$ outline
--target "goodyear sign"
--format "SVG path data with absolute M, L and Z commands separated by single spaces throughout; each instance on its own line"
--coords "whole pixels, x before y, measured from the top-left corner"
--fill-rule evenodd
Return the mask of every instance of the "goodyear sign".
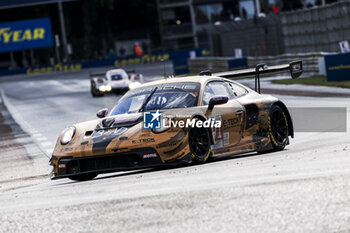
M 12 22 L 2 23 L 0 25 L 0 52 L 6 52 L 36 48 L 49 47 L 53 46 L 50 18 L 41 18 L 39 19 L 29 20 Z
M 115 60 L 114 62 L 114 66 L 117 67 L 129 65 L 140 64 L 151 63 L 163 61 L 167 61 L 170 59 L 170 55 L 167 53 L 163 53 L 165 54 L 151 55 L 153 56 L 145 55 L 141 56 L 143 57 L 132 57 L 120 59 Z
M 350 53 L 344 53 L 342 54 L 326 55 L 325 57 L 325 61 L 327 76 L 327 81 L 346 81 L 350 80 Z
M 104 67 L 109 66 L 122 67 L 130 65 L 161 62 L 162 61 L 173 61 L 175 65 L 181 62 L 185 61 L 185 64 L 180 63 L 185 67 L 181 67 L 174 65 L 176 71 L 179 71 L 176 69 L 188 69 L 187 60 L 189 56 L 191 50 L 182 50 L 180 51 L 175 51 L 167 53 L 161 53 L 154 55 L 146 55 L 146 54 L 141 57 L 131 57 L 133 56 L 123 58 L 103 60 L 98 60 L 86 61 L 79 63 L 57 64 L 53 66 L 39 66 L 28 68 L 14 70 L 10 70 L 0 71 L 0 76 L 6 75 L 17 74 L 21 74 L 25 73 L 29 75 L 35 74 L 39 74 L 55 72 L 74 72 L 79 71 L 83 69 L 97 67 Z M 195 50 L 197 56 L 208 56 L 209 52 L 208 48 L 200 48 Z

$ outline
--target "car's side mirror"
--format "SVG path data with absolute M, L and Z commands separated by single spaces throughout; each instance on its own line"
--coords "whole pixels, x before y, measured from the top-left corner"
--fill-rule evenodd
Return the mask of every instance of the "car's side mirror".
M 208 110 L 212 110 L 216 104 L 217 105 L 224 104 L 228 102 L 228 97 L 226 96 L 216 96 L 212 97 L 209 101 L 209 103 Z
M 97 115 L 98 118 L 103 118 L 107 116 L 108 114 L 108 109 L 106 108 L 99 110 L 96 115 Z

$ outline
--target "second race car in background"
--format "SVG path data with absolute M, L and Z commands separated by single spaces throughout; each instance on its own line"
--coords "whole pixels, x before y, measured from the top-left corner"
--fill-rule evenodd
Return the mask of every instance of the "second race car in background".
M 127 72 L 122 69 L 113 69 L 103 73 L 91 73 L 90 75 L 91 89 L 91 93 L 93 97 L 103 96 L 104 94 L 111 93 L 122 93 L 139 86 L 144 82 L 142 74 L 136 73 L 133 71 Z

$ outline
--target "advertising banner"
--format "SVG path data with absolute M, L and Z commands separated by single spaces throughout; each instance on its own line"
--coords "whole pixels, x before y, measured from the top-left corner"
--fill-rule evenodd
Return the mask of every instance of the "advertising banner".
M 350 53 L 341 53 L 343 54 L 326 55 L 325 58 L 326 71 L 327 75 L 327 80 L 330 81 L 345 81 L 350 80 Z
M 2 23 L 0 23 L 0 52 L 6 52 L 22 50 L 30 49 L 35 48 L 49 47 L 53 46 L 52 33 L 50 19 L 48 18 L 40 18 L 38 19 Z

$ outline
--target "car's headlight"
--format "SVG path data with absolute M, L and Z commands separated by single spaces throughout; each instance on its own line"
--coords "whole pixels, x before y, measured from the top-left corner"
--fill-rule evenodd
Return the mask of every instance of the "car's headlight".
M 161 127 L 157 129 L 158 128 L 154 128 L 153 127 L 152 132 L 157 134 L 159 133 L 162 133 L 166 131 L 171 127 L 171 123 L 169 122 L 173 121 L 173 118 L 171 117 L 162 117 L 161 120 Z
M 73 137 L 75 133 L 75 127 L 70 127 L 66 129 L 65 129 L 61 137 L 61 144 L 64 145 L 68 144 L 70 142 Z
M 136 81 L 137 82 L 130 82 L 129 85 L 129 89 L 133 89 L 138 87 L 142 84 L 141 83 Z
M 112 90 L 112 87 L 111 86 L 107 84 L 108 85 L 102 85 L 99 87 L 99 91 L 104 92 L 108 92 Z

